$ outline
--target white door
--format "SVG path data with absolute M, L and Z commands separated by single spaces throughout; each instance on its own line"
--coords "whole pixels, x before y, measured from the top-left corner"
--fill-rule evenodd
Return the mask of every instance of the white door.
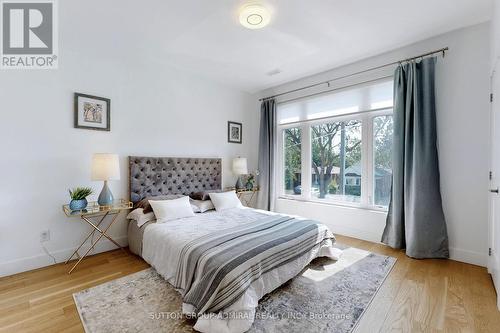
M 492 275 L 496 290 L 498 295 L 500 295 L 500 196 L 499 192 L 500 184 L 500 80 L 498 76 L 500 75 L 500 63 L 497 61 L 491 80 L 492 95 L 493 97 L 491 105 L 491 163 L 490 186 L 490 212 L 489 235 L 489 240 L 490 254 L 488 264 L 488 270 Z M 500 310 L 500 296 L 497 300 L 498 307 Z

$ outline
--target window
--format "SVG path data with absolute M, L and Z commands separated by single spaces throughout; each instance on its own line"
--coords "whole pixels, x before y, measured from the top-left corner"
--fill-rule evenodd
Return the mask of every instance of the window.
M 360 202 L 361 194 L 361 179 L 362 175 L 361 164 L 361 132 L 362 130 L 361 121 L 357 120 L 345 121 L 327 123 L 311 126 L 312 177 L 311 190 L 311 197 L 319 199 L 328 199 L 355 202 Z
M 284 193 L 288 195 L 297 195 L 301 193 L 301 128 L 290 128 L 283 131 L 284 139 Z
M 278 169 L 281 192 L 279 196 L 331 203 L 339 203 L 358 206 L 387 208 L 390 198 L 392 171 L 392 136 L 393 132 L 392 113 L 392 81 L 386 80 L 309 98 L 300 99 L 290 103 L 278 104 L 278 128 L 280 135 L 278 154 L 282 167 Z
M 378 116 L 374 118 L 373 123 L 374 145 L 373 182 L 374 186 L 374 201 L 375 205 L 384 206 L 388 206 L 390 201 L 392 176 L 392 151 L 393 119 L 391 115 L 384 116 Z

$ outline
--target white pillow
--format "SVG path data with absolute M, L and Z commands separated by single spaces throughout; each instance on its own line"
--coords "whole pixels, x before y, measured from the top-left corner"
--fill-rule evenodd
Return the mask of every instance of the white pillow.
M 137 208 L 129 213 L 126 218 L 132 220 L 136 221 L 138 227 L 140 227 L 146 223 L 150 221 L 151 221 L 155 220 L 155 216 L 153 212 L 151 212 L 144 214 L 143 210 L 145 209 L 141 208 Z
M 214 210 L 215 208 L 211 200 L 197 200 L 191 199 L 191 205 L 195 213 L 203 213 L 210 210 Z
M 173 220 L 182 218 L 195 216 L 188 196 L 185 196 L 177 199 L 165 200 L 154 201 L 156 200 L 149 200 L 149 202 L 157 219 L 157 223 L 161 223 Z
M 232 208 L 242 208 L 243 206 L 241 202 L 234 191 L 228 191 L 230 192 L 214 193 L 209 193 L 210 198 L 217 211 L 220 211 Z

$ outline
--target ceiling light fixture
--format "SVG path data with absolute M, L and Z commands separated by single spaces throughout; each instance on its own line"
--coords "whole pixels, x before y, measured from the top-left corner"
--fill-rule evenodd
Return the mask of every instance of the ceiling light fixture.
M 245 6 L 241 9 L 239 19 L 241 24 L 245 27 L 249 29 L 259 29 L 265 27 L 270 21 L 270 13 L 265 7 L 255 4 Z

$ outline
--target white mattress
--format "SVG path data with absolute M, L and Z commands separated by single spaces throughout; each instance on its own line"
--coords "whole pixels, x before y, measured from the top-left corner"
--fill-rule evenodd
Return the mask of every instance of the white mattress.
M 190 217 L 159 224 L 152 224 L 147 226 L 143 237 L 143 248 L 142 257 L 162 276 L 169 282 L 173 281 L 181 251 L 186 243 L 206 234 L 258 220 L 267 215 L 274 215 L 274 213 L 246 208 L 237 208 L 219 212 L 209 212 Z M 310 261 L 319 256 L 327 256 L 337 260 L 340 256 L 342 251 L 332 248 L 332 242 L 328 240 L 301 257 L 261 276 L 258 280 L 254 281 L 241 298 L 223 311 L 219 316 L 211 315 L 199 317 L 193 329 L 208 333 L 243 332 L 248 330 L 253 322 L 258 300 L 290 279 L 296 276 Z M 183 305 L 183 312 L 187 314 L 191 313 L 189 306 Z

